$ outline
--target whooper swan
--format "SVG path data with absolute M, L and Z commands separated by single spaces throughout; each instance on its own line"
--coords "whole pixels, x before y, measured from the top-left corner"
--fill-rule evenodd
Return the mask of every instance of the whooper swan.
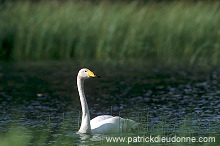
M 117 116 L 105 115 L 98 116 L 90 120 L 90 115 L 86 99 L 84 91 L 84 83 L 85 79 L 98 77 L 100 76 L 97 76 L 91 71 L 88 69 L 84 68 L 80 70 L 77 76 L 77 85 L 80 98 L 81 105 L 82 109 L 82 119 L 80 128 L 78 132 L 80 133 L 93 134 L 107 134 L 126 133 L 133 132 L 137 130 L 139 125 L 139 123 L 129 119 L 125 119 Z

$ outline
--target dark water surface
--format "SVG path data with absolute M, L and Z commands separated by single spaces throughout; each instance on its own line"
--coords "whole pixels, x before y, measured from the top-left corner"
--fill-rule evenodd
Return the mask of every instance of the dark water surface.
M 53 144 L 60 140 L 60 144 L 91 142 L 91 139 L 87 140 L 82 140 L 80 135 L 75 134 L 79 127 L 81 107 L 76 86 L 76 76 L 80 68 L 87 67 L 103 78 L 99 79 L 91 79 L 86 81 L 85 86 L 86 95 L 92 118 L 98 115 L 105 114 L 119 115 L 122 117 L 132 119 L 141 123 L 142 127 L 139 134 L 168 134 L 172 135 L 180 133 L 185 133 L 191 135 L 219 135 L 220 131 L 220 69 L 202 69 L 169 67 L 135 66 L 116 65 L 110 64 L 101 65 L 95 63 L 85 66 L 86 63 L 72 62 L 51 62 L 23 63 L 0 63 L 0 130 L 2 135 L 6 134 L 11 127 L 19 127 L 31 135 L 31 143 Z

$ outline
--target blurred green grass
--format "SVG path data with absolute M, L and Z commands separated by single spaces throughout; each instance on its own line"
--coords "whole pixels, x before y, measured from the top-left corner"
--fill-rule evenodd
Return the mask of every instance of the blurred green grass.
M 0 54 L 1 59 L 16 60 L 64 59 L 89 59 L 109 61 L 114 60 L 124 61 L 137 60 L 145 61 L 148 60 L 155 60 L 170 64 L 174 63 L 201 64 L 210 64 L 215 65 L 220 63 L 220 2 L 196 2 L 198 3 L 186 2 L 156 3 L 139 4 L 135 2 L 127 3 L 119 2 L 115 3 L 107 2 L 94 3 L 76 2 L 66 2 L 62 3 L 50 2 L 31 3 L 29 2 L 17 2 L 15 3 L 7 3 L 2 6 L 0 12 Z

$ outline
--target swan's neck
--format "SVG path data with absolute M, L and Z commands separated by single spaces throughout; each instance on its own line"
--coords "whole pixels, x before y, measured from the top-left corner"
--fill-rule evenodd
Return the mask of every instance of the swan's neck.
M 82 109 L 82 118 L 81 125 L 79 131 L 81 133 L 91 133 L 90 118 L 90 116 L 88 106 L 85 95 L 84 90 L 84 79 L 82 79 L 78 77 L 77 78 L 77 85 L 80 98 L 81 105 Z

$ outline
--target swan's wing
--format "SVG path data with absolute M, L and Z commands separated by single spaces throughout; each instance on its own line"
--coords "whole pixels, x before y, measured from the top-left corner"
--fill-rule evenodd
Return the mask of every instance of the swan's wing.
M 107 119 L 114 117 L 110 115 L 101 115 L 99 116 L 98 116 L 94 118 L 91 120 L 90 119 L 90 124 L 92 125 L 96 125 L 95 124 Z
M 97 134 L 106 134 L 121 133 L 125 133 L 134 132 L 134 130 L 138 129 L 139 124 L 136 122 L 132 120 L 128 119 L 124 119 L 120 117 L 116 116 L 118 117 L 109 117 L 106 119 L 96 123 L 92 123 L 91 126 L 92 133 Z
M 115 133 L 119 133 L 119 124 L 115 124 L 118 123 L 119 123 L 119 121 L 118 117 L 113 117 L 107 116 L 105 120 L 97 121 L 99 120 L 93 120 L 98 122 L 93 122 L 92 120 L 90 121 L 91 125 L 91 130 L 93 134 L 106 134 Z M 95 118 L 99 119 L 98 117 Z M 101 116 L 100 119 L 102 119 Z

